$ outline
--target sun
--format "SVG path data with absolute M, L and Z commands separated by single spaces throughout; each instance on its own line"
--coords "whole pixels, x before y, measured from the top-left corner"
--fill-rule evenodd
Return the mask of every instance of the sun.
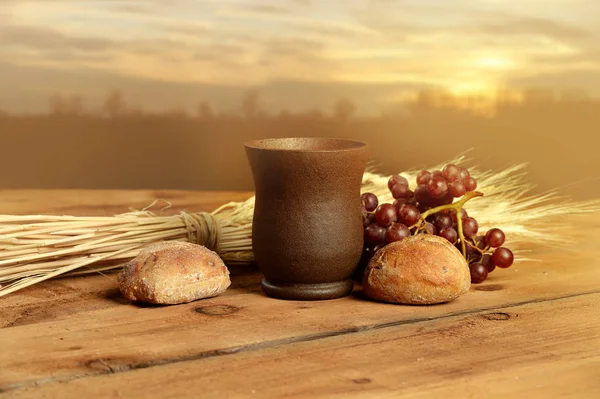
M 487 57 L 482 57 L 476 60 L 475 64 L 478 68 L 487 69 L 491 69 L 502 70 L 511 69 L 515 67 L 514 61 L 507 57 L 497 56 L 489 56 Z

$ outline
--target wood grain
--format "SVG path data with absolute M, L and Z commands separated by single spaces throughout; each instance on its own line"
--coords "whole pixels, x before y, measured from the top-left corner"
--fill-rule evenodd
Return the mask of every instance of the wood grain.
M 98 391 L 107 396 L 106 384 L 117 384 L 115 394 L 141 397 L 124 385 L 139 386 L 143 377 L 162 382 L 153 391 L 157 396 L 180 395 L 186 383 L 191 397 L 199 377 L 219 397 L 244 393 L 254 380 L 262 391 L 277 396 L 315 397 L 310 380 L 327 397 L 369 394 L 374 397 L 396 397 L 398 392 L 417 396 L 428 393 L 437 396 L 454 391 L 453 397 L 483 397 L 487 386 L 495 387 L 493 393 L 536 392 L 535 379 L 544 375 L 591 390 L 589 368 L 598 367 L 597 353 L 590 357 L 584 339 L 600 347 L 589 334 L 598 325 L 589 320 L 600 293 L 600 227 L 600 216 L 573 219 L 573 225 L 587 232 L 570 251 L 554 249 L 533 253 L 542 261 L 522 263 L 505 270 L 496 270 L 484 284 L 474 286 L 468 294 L 449 304 L 425 307 L 398 306 L 365 301 L 359 290 L 351 297 L 321 302 L 282 301 L 266 298 L 259 289 L 260 274 L 253 268 L 232 268 L 232 288 L 221 296 L 184 305 L 165 307 L 141 307 L 128 304 L 117 290 L 114 274 L 49 281 L 0 299 L 0 392 L 11 395 L 62 397 L 72 390 L 85 398 Z M 55 213 L 59 208 L 70 214 L 107 214 L 125 212 L 129 206 L 144 208 L 158 196 L 156 191 L 94 191 L 76 190 L 48 192 L 18 190 L 0 192 L 2 213 L 34 213 Z M 163 192 L 159 195 L 173 204 L 172 210 L 210 210 L 227 201 L 247 199 L 248 193 Z M 451 349 L 434 331 L 441 322 L 446 329 L 472 319 L 479 321 L 464 332 L 462 345 L 470 346 L 469 337 L 485 338 L 485 331 L 504 344 L 499 346 L 486 339 L 481 351 L 494 359 L 503 355 L 516 357 L 515 369 L 506 357 L 488 364 L 479 350 Z M 426 342 L 431 345 L 427 353 L 436 365 L 448 358 L 452 365 L 473 361 L 485 368 L 467 375 L 428 366 L 421 370 L 413 358 L 416 352 L 425 351 Z M 355 347 L 364 352 L 366 336 L 375 347 L 367 358 L 378 379 L 356 373 L 352 362 L 368 362 L 355 357 Z M 547 358 L 531 356 L 525 346 L 539 346 L 545 342 L 562 346 L 560 356 Z M 397 352 L 379 332 L 386 330 L 398 335 L 404 351 Z M 519 318 L 512 318 L 510 309 L 524 309 L 531 314 L 525 327 Z M 274 358 L 279 371 L 250 364 L 248 358 L 267 363 Z M 506 331 L 517 338 L 501 337 L 501 331 L 486 327 L 506 325 L 515 327 Z M 499 371 L 505 368 L 521 374 L 517 381 Z M 415 328 L 433 329 L 428 342 Z M 496 314 L 496 324 L 481 321 L 484 314 Z M 552 305 L 556 308 L 557 329 L 551 329 Z M 300 369 L 288 363 L 294 359 L 307 359 Z M 566 335 L 565 319 L 570 321 L 573 335 Z M 426 377 L 443 382 L 434 386 L 421 379 Z M 323 359 L 305 357 L 318 352 L 325 354 Z M 392 380 L 404 381 L 407 372 L 410 376 L 406 386 Z M 316 362 L 320 366 L 311 374 L 309 366 Z M 498 323 L 506 313 L 510 323 Z M 378 384 L 379 374 L 388 378 Z M 171 391 L 171 383 L 182 389 Z M 88 207 L 93 202 L 103 209 Z M 165 379 L 157 378 L 165 369 Z M 286 387 L 271 388 L 270 383 Z M 536 318 L 545 320 L 539 327 Z M 181 375 L 181 382 L 171 381 Z M 416 364 L 415 370 L 404 368 Z M 503 354 L 502 345 L 510 350 Z
M 0 330 L 0 346 L 9 346 L 16 335 L 23 352 L 17 358 L 10 352 L 0 352 L 0 363 L 8 366 L 0 377 L 0 388 L 37 384 L 41 381 L 63 381 L 71 378 L 160 365 L 178 361 L 252 349 L 258 344 L 267 346 L 300 340 L 318 339 L 330 335 L 366 330 L 384 325 L 397 325 L 477 311 L 497 309 L 516 304 L 541 301 L 589 292 L 600 292 L 600 267 L 584 273 L 576 268 L 561 267 L 567 259 L 554 254 L 550 259 L 493 274 L 489 282 L 472 288 L 470 293 L 449 304 L 430 307 L 409 307 L 375 303 L 362 299 L 359 291 L 355 296 L 327 302 L 302 302 L 273 300 L 262 295 L 257 286 L 259 280 L 250 278 L 250 284 L 229 290 L 225 296 L 178 306 L 158 308 L 154 307 L 142 308 L 127 304 L 114 288 L 101 293 L 66 299 L 48 309 L 47 305 L 35 308 L 10 307 L 2 310 L 2 320 L 17 320 L 13 327 Z M 580 254 L 576 259 L 577 265 L 591 264 L 592 258 L 600 256 L 600 250 Z M 33 316 L 29 321 L 22 313 L 24 309 Z M 38 348 L 43 348 L 44 357 L 40 358 Z M 196 335 L 202 340 L 191 340 Z
M 77 398 L 94 396 L 109 397 L 229 397 L 261 397 L 312 398 L 371 397 L 376 398 L 415 397 L 440 397 L 453 398 L 476 397 L 555 397 L 558 392 L 573 397 L 597 397 L 600 391 L 600 319 L 597 312 L 600 305 L 600 294 L 587 294 L 564 299 L 505 308 L 501 311 L 473 311 L 467 315 L 388 326 L 301 342 L 220 356 L 185 360 L 159 367 L 110 373 L 92 378 L 73 379 L 62 384 L 49 384 L 20 391 L 15 397 Z

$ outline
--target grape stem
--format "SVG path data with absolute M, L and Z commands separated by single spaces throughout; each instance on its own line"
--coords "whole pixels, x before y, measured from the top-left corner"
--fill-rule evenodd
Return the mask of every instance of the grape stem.
M 418 226 L 417 230 L 419 230 L 424 223 L 427 217 L 433 214 L 446 210 L 450 210 L 452 209 L 456 211 L 457 218 L 457 225 L 458 235 L 461 242 L 462 249 L 462 253 L 465 258 L 467 257 L 465 239 L 463 231 L 462 217 L 459 214 L 461 210 L 465 203 L 474 198 L 479 197 L 484 195 L 482 192 L 474 191 L 472 192 L 468 192 L 458 201 L 451 204 L 443 205 L 436 207 L 430 209 L 421 214 L 419 221 L 412 227 L 416 227 Z
M 485 252 L 485 250 L 489 248 L 484 249 L 480 249 L 478 246 L 474 245 L 467 241 L 467 245 L 468 245 L 472 248 L 477 251 L 481 254 L 483 255 Z

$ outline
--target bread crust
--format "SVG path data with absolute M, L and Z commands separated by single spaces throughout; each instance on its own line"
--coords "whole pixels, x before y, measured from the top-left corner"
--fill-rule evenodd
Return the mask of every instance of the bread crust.
M 226 290 L 231 284 L 228 270 L 220 257 L 214 252 L 202 246 L 186 242 L 174 241 L 163 241 L 147 246 L 133 259 L 127 263 L 119 274 L 117 279 L 121 293 L 128 299 L 135 302 L 144 302 L 167 305 L 185 303 L 204 298 L 217 296 Z
M 436 304 L 450 301 L 467 292 L 471 285 L 469 266 L 462 254 L 451 244 L 445 239 L 434 235 L 420 234 L 389 244 L 378 251 L 369 262 L 363 276 L 363 288 L 366 295 L 373 299 L 387 302 L 409 304 Z

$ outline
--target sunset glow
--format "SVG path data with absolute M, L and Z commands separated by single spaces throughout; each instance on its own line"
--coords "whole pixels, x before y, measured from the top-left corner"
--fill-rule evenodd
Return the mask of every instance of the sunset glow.
M 234 109 L 246 90 L 257 88 L 270 104 L 289 109 L 329 108 L 338 98 L 349 98 L 362 110 L 377 111 L 399 98 L 406 98 L 422 89 L 437 88 L 459 96 L 480 95 L 491 97 L 500 86 L 517 90 L 530 87 L 548 87 L 559 90 L 584 89 L 594 96 L 600 95 L 600 8 L 595 0 L 503 1 L 484 0 L 447 2 L 440 0 L 360 0 L 336 1 L 284 0 L 279 2 L 251 0 L 158 1 L 4 0 L 0 4 L 0 109 L 18 112 L 36 112 L 47 108 L 47 100 L 52 94 L 82 95 L 91 106 L 101 102 L 108 91 L 119 89 L 135 104 L 152 109 L 176 108 L 193 109 L 201 101 L 209 101 L 220 109 Z
M 511 59 L 503 57 L 485 57 L 478 60 L 477 64 L 479 67 L 491 69 L 510 69 L 515 67 L 514 63 Z

